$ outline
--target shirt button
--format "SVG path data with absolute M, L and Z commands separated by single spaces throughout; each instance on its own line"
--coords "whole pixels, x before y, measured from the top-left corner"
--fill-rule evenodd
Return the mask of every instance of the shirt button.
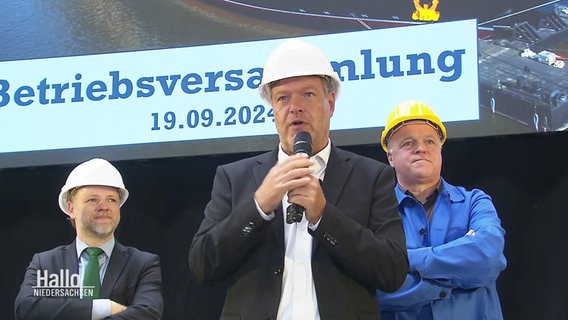
M 426 232 L 427 231 L 423 228 L 422 227 L 419 231 L 420 235 L 424 235 Z
M 439 293 L 439 297 L 443 299 L 444 298 L 446 297 L 446 292 L 444 291 L 442 291 Z

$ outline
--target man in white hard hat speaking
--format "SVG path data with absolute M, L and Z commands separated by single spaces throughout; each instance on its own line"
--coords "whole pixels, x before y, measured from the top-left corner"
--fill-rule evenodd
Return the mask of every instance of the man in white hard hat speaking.
M 73 243 L 34 255 L 28 267 L 15 302 L 15 319 L 22 319 L 155 319 L 160 319 L 163 312 L 162 286 L 160 260 L 157 255 L 141 251 L 135 248 L 123 246 L 114 239 L 114 232 L 120 222 L 120 208 L 125 202 L 129 195 L 119 171 L 105 159 L 96 158 L 78 165 L 69 175 L 58 197 L 59 207 L 69 218 L 76 231 L 76 238 Z
M 394 172 L 388 165 L 337 148 L 329 138 L 330 120 L 334 112 L 341 82 L 326 56 L 316 46 L 291 38 L 275 49 L 266 61 L 259 90 L 262 98 L 272 106 L 280 143 L 273 151 L 217 167 L 210 201 L 205 209 L 203 221 L 192 242 L 189 254 L 190 269 L 201 284 L 228 281 L 229 285 L 221 318 L 250 319 L 300 319 L 304 320 L 327 319 L 380 319 L 376 298 L 376 288 L 392 292 L 401 286 L 408 269 L 404 232 L 394 193 Z

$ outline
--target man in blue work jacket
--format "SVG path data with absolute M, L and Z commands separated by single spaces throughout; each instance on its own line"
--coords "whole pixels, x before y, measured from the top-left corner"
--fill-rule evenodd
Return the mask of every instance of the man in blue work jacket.
M 496 287 L 496 281 L 500 273 L 507 266 L 504 254 L 504 231 L 491 198 L 481 190 L 476 189 L 470 190 L 450 184 L 441 178 L 442 146 L 446 139 L 446 129 L 438 117 L 427 104 L 417 101 L 406 101 L 396 106 L 389 115 L 385 128 L 381 135 L 381 145 L 387 154 L 390 165 L 395 169 L 397 178 L 396 193 L 405 231 L 410 268 L 403 286 L 394 293 L 377 292 L 383 320 L 419 320 L 434 319 L 447 320 L 458 319 L 462 320 L 503 319 L 500 303 Z

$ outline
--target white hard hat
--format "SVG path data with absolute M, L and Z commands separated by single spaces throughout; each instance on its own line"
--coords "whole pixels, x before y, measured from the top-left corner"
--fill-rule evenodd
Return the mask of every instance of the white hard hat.
M 264 66 L 262 80 L 259 88 L 259 92 L 262 98 L 270 103 L 270 84 L 275 81 L 291 77 L 315 75 L 324 76 L 329 76 L 337 97 L 339 94 L 341 81 L 338 75 L 334 70 L 330 62 L 324 53 L 318 48 L 313 45 L 297 39 L 289 39 L 280 44 L 269 56 Z
M 73 169 L 69 175 L 64 186 L 61 189 L 58 199 L 59 205 L 62 211 L 68 215 L 67 205 L 69 192 L 73 188 L 90 185 L 115 187 L 119 190 L 120 202 L 120 207 L 124 204 L 129 195 L 128 191 L 125 187 L 120 172 L 111 164 L 106 159 L 95 158 L 82 163 Z

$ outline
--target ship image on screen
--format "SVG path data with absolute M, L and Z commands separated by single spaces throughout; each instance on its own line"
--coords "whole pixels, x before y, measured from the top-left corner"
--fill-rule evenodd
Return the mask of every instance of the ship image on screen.
M 332 119 L 332 139 L 338 145 L 375 144 L 384 121 L 382 113 L 375 113 L 376 108 L 391 109 L 396 100 L 423 99 L 439 109 L 453 138 L 563 131 L 568 128 L 568 6 L 568 0 L 362 0 L 292 1 L 256 0 L 87 0 L 29 1 L 7 0 L 0 3 L 0 27 L 3 42 L 0 52 L 0 168 L 73 163 L 90 156 L 103 156 L 110 160 L 143 159 L 262 151 L 273 148 L 277 141 L 269 105 L 264 105 L 255 90 L 265 56 L 281 40 L 292 37 L 305 37 L 322 45 L 333 62 L 371 62 L 364 67 L 374 68 L 373 76 L 378 75 L 379 61 L 418 55 L 427 54 L 432 64 L 416 72 L 404 68 L 405 77 L 377 79 L 377 87 L 367 86 L 370 81 L 356 80 L 341 69 L 344 92 L 338 102 L 338 116 Z M 474 20 L 475 24 L 475 53 L 451 45 L 457 35 L 451 23 Z M 468 90 L 438 90 L 435 95 L 422 93 L 441 88 L 440 79 L 451 78 L 452 73 L 461 80 L 476 79 Z M 475 76 L 451 65 L 451 59 L 476 55 Z M 97 123 L 109 114 L 113 114 L 104 125 L 111 130 L 93 136 L 87 121 Z M 445 111 L 461 108 L 460 98 L 465 103 L 476 103 L 476 109 L 460 115 Z M 352 33 L 354 39 L 363 39 L 365 34 L 373 35 L 355 45 L 345 43 Z M 435 42 L 438 49 L 413 49 L 406 51 L 398 48 L 428 47 Z M 146 137 L 152 138 L 127 141 L 124 136 Z M 358 108 L 356 114 L 341 113 L 354 107 Z M 125 108 L 137 109 L 137 113 L 126 114 Z M 441 26 L 433 33 L 424 32 L 434 26 Z M 411 34 L 411 38 L 399 37 L 395 34 Z M 134 132 L 141 128 L 146 130 L 142 135 Z M 409 38 L 423 43 L 406 43 Z M 209 130 L 206 135 L 195 127 Z M 385 31 L 376 38 L 374 32 Z M 139 75 L 131 70 L 144 70 Z M 363 76 L 359 67 L 357 77 Z

